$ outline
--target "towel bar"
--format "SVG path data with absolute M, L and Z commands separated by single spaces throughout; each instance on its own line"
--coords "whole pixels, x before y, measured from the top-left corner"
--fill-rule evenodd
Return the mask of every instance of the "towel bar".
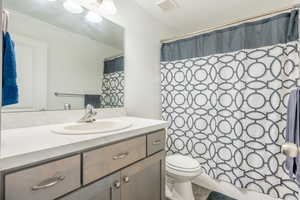
M 83 94 L 69 93 L 63 93 L 55 92 L 54 95 L 60 97 L 84 97 L 86 95 L 101 95 L 99 94 Z
M 85 95 L 83 94 L 68 93 L 63 93 L 55 92 L 54 94 L 55 96 L 68 97 L 82 97 Z

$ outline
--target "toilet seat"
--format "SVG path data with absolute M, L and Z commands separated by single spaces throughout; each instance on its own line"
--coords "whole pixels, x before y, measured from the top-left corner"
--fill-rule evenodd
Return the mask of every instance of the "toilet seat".
M 199 162 L 196 160 L 187 156 L 185 156 L 178 154 L 173 155 L 167 156 L 166 161 L 166 165 L 168 170 L 169 169 L 172 171 L 176 170 L 175 171 L 187 173 L 192 173 L 199 172 L 200 169 L 201 171 L 201 166 Z
M 199 162 L 196 160 L 187 156 L 185 156 L 178 154 L 173 155 L 167 156 L 166 161 L 166 169 L 167 173 L 170 176 L 179 180 L 185 181 L 193 178 L 199 176 L 202 172 L 201 166 Z

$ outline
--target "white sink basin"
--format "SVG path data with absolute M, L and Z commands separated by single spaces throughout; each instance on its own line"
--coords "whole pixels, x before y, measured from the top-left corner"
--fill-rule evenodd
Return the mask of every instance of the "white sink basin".
M 126 121 L 116 120 L 99 120 L 101 121 L 97 121 L 90 123 L 77 123 L 66 125 L 56 127 L 51 130 L 55 133 L 69 135 L 78 135 L 95 134 L 102 133 L 102 134 L 110 132 L 122 130 L 128 128 L 133 124 L 131 123 Z

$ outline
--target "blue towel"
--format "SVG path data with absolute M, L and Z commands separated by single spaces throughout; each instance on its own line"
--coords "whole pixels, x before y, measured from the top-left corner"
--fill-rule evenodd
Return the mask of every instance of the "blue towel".
M 286 138 L 286 142 L 294 143 L 295 144 L 299 147 L 300 147 L 300 99 L 300 89 L 294 89 L 290 94 L 288 104 L 287 113 L 287 117 Z M 289 158 L 289 156 L 286 160 L 286 168 L 287 168 L 289 172 L 289 176 L 294 179 L 295 177 L 298 182 L 300 182 L 300 156 L 295 157 L 297 158 Z
M 8 32 L 3 35 L 3 56 L 2 77 L 2 106 L 4 106 L 18 103 L 18 88 L 16 78 L 17 80 L 16 64 L 15 47 L 14 43 L 11 39 L 10 35 Z

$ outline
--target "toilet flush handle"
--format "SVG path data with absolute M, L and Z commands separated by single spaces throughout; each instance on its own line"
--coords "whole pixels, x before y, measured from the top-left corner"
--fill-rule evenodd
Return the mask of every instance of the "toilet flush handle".
M 299 149 L 297 145 L 292 143 L 286 143 L 284 144 L 283 144 L 281 148 L 281 152 L 288 157 L 293 158 L 297 157 L 299 153 Z

